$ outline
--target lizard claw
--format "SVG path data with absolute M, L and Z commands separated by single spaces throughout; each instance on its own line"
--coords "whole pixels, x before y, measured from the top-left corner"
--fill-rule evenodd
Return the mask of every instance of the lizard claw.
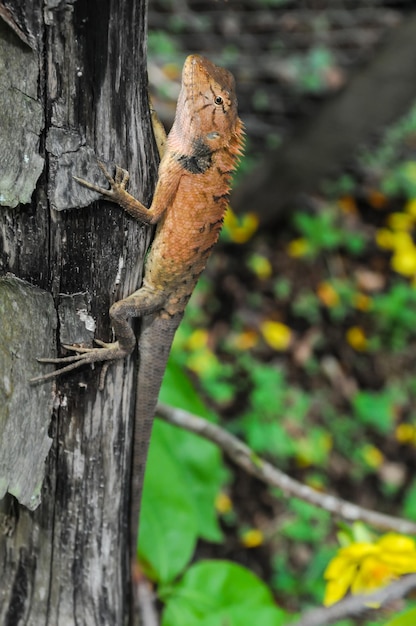
M 128 182 L 129 180 L 129 172 L 126 170 L 117 165 L 116 166 L 115 184 L 125 190 Z M 99 162 L 100 167 L 104 173 L 103 166 L 102 168 L 103 164 Z
M 32 384 L 45 381 L 54 378 L 78 368 L 86 364 L 93 364 L 97 362 L 104 362 L 100 378 L 99 390 L 102 390 L 107 370 L 112 361 L 123 358 L 127 356 L 126 352 L 120 347 L 118 342 L 110 343 L 106 343 L 95 339 L 97 344 L 101 346 L 100 348 L 86 348 L 78 346 L 62 344 L 65 348 L 76 352 L 76 354 L 64 357 L 51 358 L 47 357 L 38 358 L 37 361 L 41 363 L 56 364 L 60 365 L 65 364 L 64 366 L 52 372 L 32 378 L 29 382 Z
M 98 165 L 110 185 L 110 189 L 106 189 L 77 176 L 73 176 L 73 179 L 81 185 L 104 196 L 116 201 L 120 190 L 125 191 L 129 178 L 129 172 L 116 164 L 115 178 L 111 176 L 103 162 L 99 160 L 97 160 Z
M 96 351 L 96 348 L 92 348 L 80 346 L 73 344 L 61 344 L 63 348 L 69 351 L 73 351 L 78 353 L 82 353 L 82 354 L 91 352 Z M 113 343 L 105 342 L 98 339 L 94 339 L 93 342 L 102 348 L 106 348 L 114 350 L 118 348 L 118 342 Z M 62 358 L 60 358 L 59 361 L 62 361 Z M 71 358 L 70 356 L 66 358 Z

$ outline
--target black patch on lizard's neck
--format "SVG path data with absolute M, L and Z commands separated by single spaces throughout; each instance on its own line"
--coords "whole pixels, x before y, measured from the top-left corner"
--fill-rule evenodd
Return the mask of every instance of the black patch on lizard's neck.
M 177 160 L 183 168 L 193 174 L 201 174 L 205 172 L 210 168 L 212 161 L 212 151 L 206 143 L 201 139 L 195 139 L 192 146 L 193 150 L 191 155 L 177 155 Z

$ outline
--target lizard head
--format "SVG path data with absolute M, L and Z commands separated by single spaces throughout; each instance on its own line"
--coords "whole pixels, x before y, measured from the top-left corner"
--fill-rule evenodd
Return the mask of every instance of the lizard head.
M 228 70 L 217 66 L 207 59 L 198 55 L 189 55 L 185 62 L 182 74 L 182 86 L 177 105 L 175 120 L 171 133 L 172 139 L 181 153 L 191 155 L 197 145 L 199 154 L 203 145 L 203 151 L 210 153 L 228 145 L 237 131 L 241 127 L 238 117 L 234 78 Z

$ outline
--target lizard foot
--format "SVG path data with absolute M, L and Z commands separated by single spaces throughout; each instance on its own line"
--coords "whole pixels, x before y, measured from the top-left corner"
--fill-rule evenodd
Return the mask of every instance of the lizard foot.
M 116 170 L 114 178 L 110 175 L 103 162 L 98 160 L 97 163 L 110 185 L 110 189 L 106 189 L 73 175 L 74 180 L 83 186 L 104 196 L 115 202 L 118 202 L 120 197 L 124 195 L 126 191 L 126 187 L 129 180 L 129 175 L 128 171 L 116 165 Z
M 112 361 L 124 358 L 130 353 L 120 347 L 119 342 L 110 343 L 106 343 L 99 340 L 94 340 L 101 348 L 88 348 L 72 345 L 63 344 L 64 349 L 75 351 L 77 353 L 66 357 L 51 358 L 49 357 L 38 358 L 37 361 L 41 363 L 66 364 L 62 367 L 52 372 L 30 379 L 31 384 L 45 381 L 54 378 L 78 368 L 86 364 L 91 364 L 99 362 L 103 362 L 103 366 L 100 378 L 99 389 L 102 390 L 104 385 L 105 375 Z

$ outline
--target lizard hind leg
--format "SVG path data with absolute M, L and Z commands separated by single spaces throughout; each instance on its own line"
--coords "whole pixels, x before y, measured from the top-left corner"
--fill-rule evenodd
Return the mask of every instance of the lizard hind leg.
M 110 364 L 115 360 L 124 359 L 132 353 L 136 345 L 136 338 L 133 330 L 128 320 L 133 317 L 142 317 L 153 313 L 162 308 L 165 300 L 163 293 L 152 289 L 147 286 L 144 286 L 128 297 L 113 304 L 109 311 L 117 341 L 111 343 L 95 340 L 99 347 L 89 348 L 72 345 L 63 344 L 63 348 L 77 353 L 69 356 L 54 358 L 45 357 L 36 359 L 42 363 L 64 365 L 52 372 L 32 378 L 31 383 L 43 382 L 74 370 L 86 364 L 103 363 L 99 386 L 100 391 L 103 387 L 106 373 Z

